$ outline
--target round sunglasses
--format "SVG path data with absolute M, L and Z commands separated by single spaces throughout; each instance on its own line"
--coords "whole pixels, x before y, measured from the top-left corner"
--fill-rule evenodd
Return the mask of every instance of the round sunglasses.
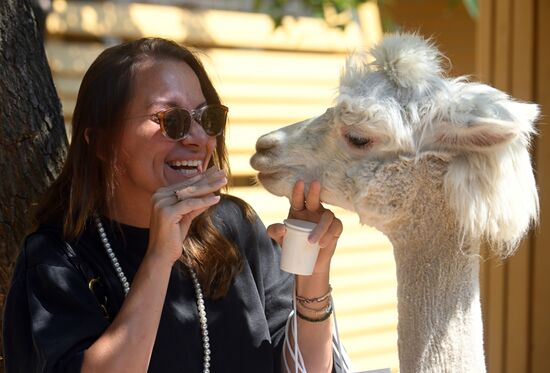
M 204 130 L 210 136 L 218 136 L 222 134 L 226 123 L 228 107 L 220 104 L 211 104 L 189 111 L 183 108 L 175 107 L 160 111 L 149 116 L 151 120 L 160 125 L 162 132 L 164 136 L 175 141 L 182 140 L 188 133 L 190 129 L 192 120 L 195 120 Z

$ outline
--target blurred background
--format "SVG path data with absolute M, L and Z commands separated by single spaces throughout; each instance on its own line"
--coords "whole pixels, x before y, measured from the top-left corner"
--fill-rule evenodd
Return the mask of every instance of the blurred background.
M 61 102 L 69 135 L 73 108 L 82 75 L 95 57 L 106 47 L 119 42 L 145 36 L 159 36 L 172 39 L 197 51 L 208 70 L 225 104 L 230 107 L 228 143 L 232 173 L 230 192 L 246 200 L 256 209 L 266 225 L 281 221 L 287 216 L 287 200 L 270 195 L 254 183 L 254 173 L 248 163 L 258 136 L 277 128 L 323 113 L 336 96 L 339 76 L 347 54 L 373 46 L 386 31 L 414 31 L 432 38 L 449 59 L 448 72 L 452 76 L 465 75 L 492 84 L 520 99 L 540 102 L 545 113 L 550 102 L 550 47 L 546 39 L 550 29 L 541 21 L 550 15 L 550 2 L 546 0 L 392 0 L 365 1 L 217 0 L 97 1 L 35 0 L 36 6 L 46 10 L 44 20 L 46 52 Z M 503 264 L 490 259 L 482 263 L 482 302 L 484 308 L 486 353 L 490 372 L 548 372 L 550 364 L 550 254 L 547 249 L 550 243 L 547 214 L 550 183 L 548 168 L 550 141 L 543 116 L 533 153 L 542 203 L 542 225 L 525 240 L 517 255 Z M 331 274 L 340 335 L 357 371 L 388 367 L 397 373 L 397 310 L 395 268 L 391 246 L 386 237 L 372 228 L 360 226 L 356 214 L 334 208 L 345 226 Z

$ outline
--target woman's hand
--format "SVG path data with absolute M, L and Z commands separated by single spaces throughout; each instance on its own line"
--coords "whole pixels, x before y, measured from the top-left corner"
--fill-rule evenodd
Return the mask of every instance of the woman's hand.
M 150 223 L 150 233 L 148 255 L 157 255 L 166 260 L 172 265 L 182 255 L 182 244 L 188 233 L 192 220 L 211 206 L 219 202 L 220 196 L 214 193 L 227 184 L 226 172 L 212 167 L 203 173 L 181 183 L 158 189 L 152 198 L 152 209 Z
M 305 185 L 303 181 L 299 179 L 294 186 L 291 198 L 291 205 L 288 216 L 290 218 L 299 219 L 313 222 L 317 224 L 316 228 L 311 232 L 308 238 L 309 242 L 314 243 L 319 242 L 320 250 L 313 273 L 328 272 L 330 268 L 330 262 L 335 250 L 338 239 L 343 230 L 342 222 L 329 210 L 322 205 L 320 199 L 321 186 L 320 182 L 316 180 L 311 183 L 306 197 L 305 194 Z M 281 244 L 286 232 L 285 225 L 280 223 L 270 225 L 267 230 L 271 238 Z

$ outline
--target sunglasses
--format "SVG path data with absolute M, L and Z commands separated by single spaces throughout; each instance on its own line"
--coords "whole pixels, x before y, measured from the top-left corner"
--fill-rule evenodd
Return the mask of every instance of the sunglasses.
M 155 113 L 150 116 L 151 120 L 160 125 L 162 132 L 164 136 L 175 141 L 182 140 L 188 133 L 191 126 L 192 120 L 196 121 L 204 130 L 210 136 L 218 136 L 222 134 L 226 123 L 228 107 L 220 104 L 210 104 L 200 108 L 189 111 L 183 108 L 175 107 Z

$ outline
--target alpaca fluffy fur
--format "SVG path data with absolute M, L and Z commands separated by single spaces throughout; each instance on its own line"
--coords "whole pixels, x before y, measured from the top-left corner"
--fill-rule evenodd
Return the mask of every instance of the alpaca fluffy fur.
M 355 54 L 349 58 L 341 79 L 337 108 L 339 119 L 344 123 L 365 129 L 364 136 L 375 136 L 385 146 L 384 150 L 407 154 L 420 158 L 428 152 L 444 152 L 452 155 L 444 181 L 445 189 L 451 206 L 455 211 L 464 243 L 488 241 L 497 255 L 504 257 L 511 255 L 530 225 L 537 222 L 539 210 L 538 196 L 529 153 L 529 145 L 535 131 L 533 124 L 540 112 L 536 105 L 514 101 L 507 94 L 483 84 L 469 82 L 466 78 L 445 78 L 441 65 L 442 57 L 432 43 L 414 34 L 393 34 L 385 37 L 381 43 L 369 52 L 375 60 L 369 63 L 366 54 Z

